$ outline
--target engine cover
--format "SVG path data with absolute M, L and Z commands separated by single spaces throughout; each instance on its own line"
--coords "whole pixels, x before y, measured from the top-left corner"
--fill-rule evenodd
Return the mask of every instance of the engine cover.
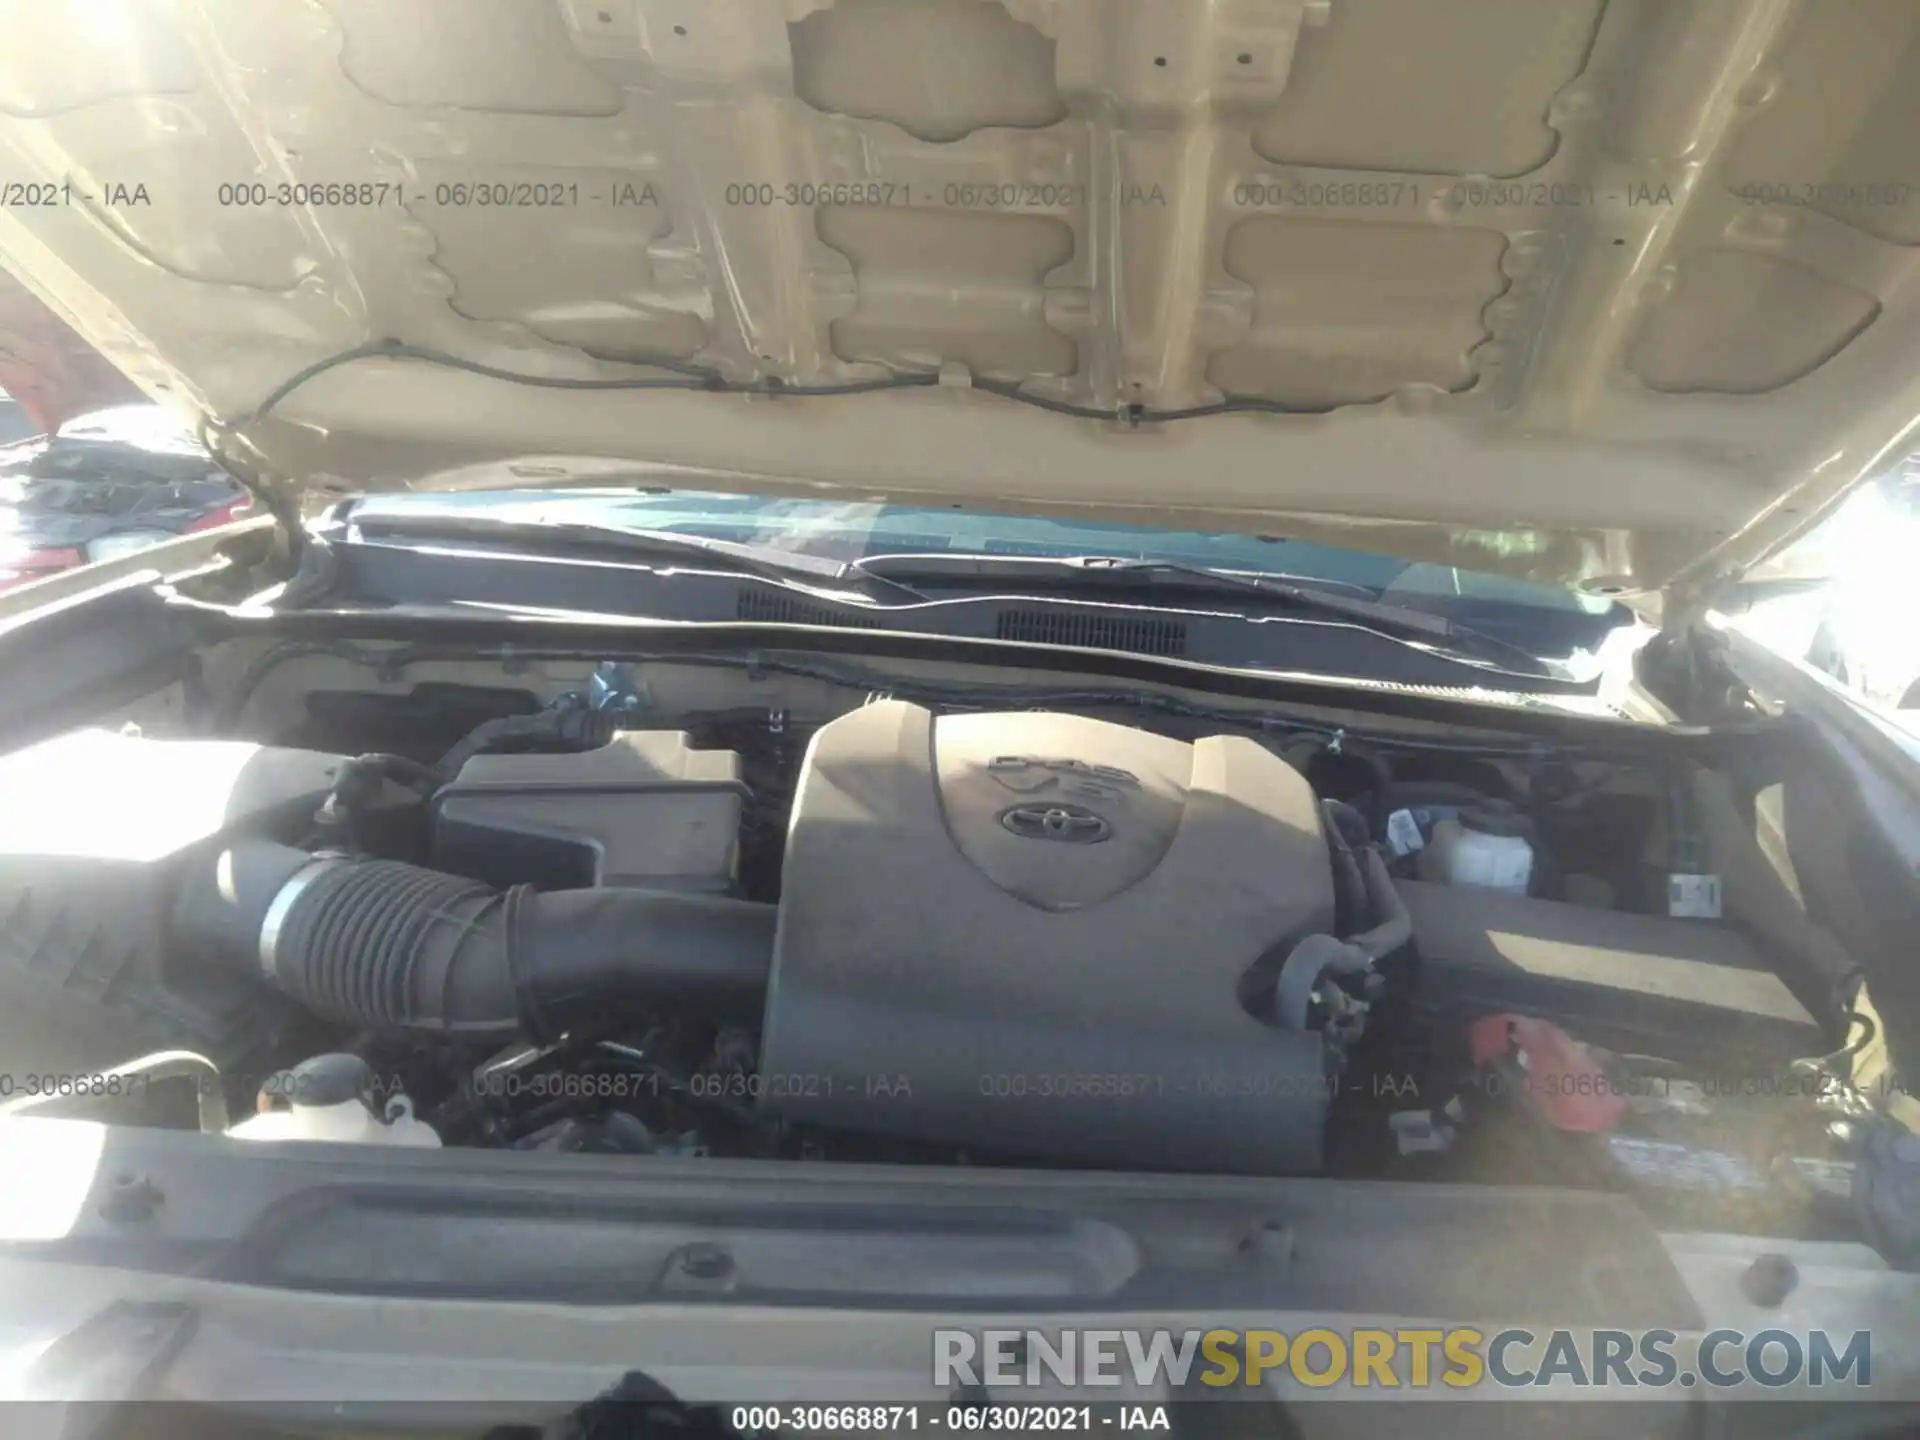
M 1335 894 L 1317 804 L 1303 777 L 1251 739 L 1221 735 L 1189 743 L 1065 713 L 941 716 L 892 700 L 856 710 L 818 731 L 800 775 L 787 843 L 778 934 L 762 1037 L 762 1103 L 796 1120 L 1002 1151 L 1108 1164 L 1273 1172 L 1317 1167 L 1329 1083 L 1321 1039 L 1265 1026 L 1241 1006 L 1236 987 L 1261 955 L 1333 924 Z

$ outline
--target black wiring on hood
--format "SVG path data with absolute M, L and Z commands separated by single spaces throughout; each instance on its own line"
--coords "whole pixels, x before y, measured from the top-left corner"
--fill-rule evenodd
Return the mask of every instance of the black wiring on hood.
M 938 371 L 909 371 L 863 380 L 804 386 L 773 378 L 748 382 L 732 381 L 710 367 L 665 356 L 644 357 L 629 363 L 669 373 L 662 375 L 595 378 L 548 376 L 507 370 L 434 348 L 386 338 L 346 349 L 305 366 L 274 387 L 252 410 L 228 424 L 203 419 L 198 437 L 219 466 L 253 492 L 281 524 L 296 573 L 308 548 L 297 502 L 279 486 L 249 472 L 251 467 L 226 451 L 219 442 L 266 418 L 280 403 L 311 380 L 335 368 L 364 359 L 409 359 L 520 385 L 572 391 L 633 391 L 666 390 L 798 398 L 840 397 L 902 389 L 937 388 L 942 382 Z M 1234 413 L 1323 414 L 1333 407 L 1297 407 L 1259 397 L 1240 396 L 1202 405 L 1160 411 L 1134 402 L 1107 410 L 1025 392 L 1019 383 L 972 377 L 968 386 L 982 393 L 1068 417 L 1124 424 L 1127 428 Z
M 844 396 L 900 389 L 934 388 L 942 384 L 939 372 L 907 371 L 866 380 L 814 385 L 795 384 L 775 378 L 747 382 L 731 381 L 714 369 L 669 357 L 650 357 L 632 362 L 638 366 L 667 371 L 666 375 L 595 378 L 556 377 L 510 371 L 433 348 L 385 338 L 348 349 L 303 367 L 269 392 L 255 408 L 226 428 L 238 429 L 263 419 L 292 393 L 326 371 L 366 358 L 409 359 L 522 385 L 575 391 L 668 390 L 806 398 Z M 1235 413 L 1318 414 L 1331 407 L 1300 407 L 1251 396 L 1229 397 L 1214 403 L 1161 411 L 1134 402 L 1109 409 L 1062 401 L 1024 391 L 1018 383 L 974 377 L 969 384 L 973 390 L 1070 417 L 1122 423 L 1130 427 Z

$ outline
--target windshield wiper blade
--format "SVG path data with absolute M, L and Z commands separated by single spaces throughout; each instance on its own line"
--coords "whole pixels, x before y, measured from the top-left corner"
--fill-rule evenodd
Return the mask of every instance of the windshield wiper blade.
M 1043 557 L 967 552 L 932 552 L 871 557 L 851 563 L 852 572 L 892 580 L 955 583 L 1019 583 L 1038 579 L 1083 583 L 1090 589 L 1138 590 L 1155 588 L 1253 598 L 1305 614 L 1352 621 L 1378 633 L 1424 645 L 1462 661 L 1533 676 L 1557 677 L 1553 667 L 1520 647 L 1429 612 L 1319 587 L 1313 580 L 1215 569 L 1184 562 L 1098 555 Z
M 911 586 L 882 575 L 867 575 L 849 563 L 792 551 L 676 531 L 576 521 L 552 521 L 474 514 L 406 513 L 349 514 L 344 522 L 355 538 L 368 540 L 471 541 L 510 545 L 532 552 L 605 555 L 625 559 L 679 559 L 787 585 L 808 582 L 833 589 L 844 597 L 848 590 L 873 589 L 874 583 L 915 600 L 926 598 Z

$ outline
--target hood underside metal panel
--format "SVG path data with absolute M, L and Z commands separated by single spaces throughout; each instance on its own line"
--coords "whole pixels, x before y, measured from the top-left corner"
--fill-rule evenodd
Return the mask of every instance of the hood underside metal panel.
M 832 398 L 532 388 L 408 359 L 366 358 L 318 374 L 226 444 L 308 489 L 606 479 L 610 461 L 662 464 L 710 486 L 1016 508 L 1301 535 L 1616 593 L 1698 587 L 1772 549 L 1914 439 L 1920 384 L 1920 0 L 510 0 L 0 0 L 0 258 L 147 392 L 233 424 L 303 366 L 387 337 L 516 373 L 587 380 L 667 373 L 638 363 L 664 357 L 739 382 L 818 386 L 937 371 L 940 385 Z M 1234 396 L 1295 412 L 1152 419 Z M 1146 422 L 1065 415 L 989 393 L 974 381 L 1019 384 L 1031 398 Z

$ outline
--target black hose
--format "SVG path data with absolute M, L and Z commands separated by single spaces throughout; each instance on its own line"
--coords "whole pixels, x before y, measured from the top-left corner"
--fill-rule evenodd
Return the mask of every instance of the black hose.
M 369 808 L 389 789 L 389 782 L 413 793 L 416 806 L 441 785 L 439 773 L 432 767 L 394 753 L 366 753 L 347 760 L 340 765 L 329 796 L 315 816 L 316 836 L 321 846 L 376 852 L 380 847 L 368 832 L 367 821 Z
M 617 729 L 616 717 L 611 712 L 587 709 L 548 710 L 526 715 L 510 715 L 482 723 L 444 755 L 434 768 L 442 780 L 452 781 L 469 759 L 483 753 L 542 751 L 577 752 L 596 750 L 610 743 Z
M 1343 943 L 1362 951 L 1375 960 L 1392 953 L 1412 939 L 1412 918 L 1377 848 L 1369 848 L 1364 853 L 1363 862 L 1367 893 L 1372 911 L 1373 924 L 1368 930 L 1343 937 Z
M 582 1027 L 624 1023 L 666 1011 L 725 1021 L 758 1019 L 771 961 L 776 907 L 722 897 L 610 888 L 540 893 L 522 885 L 503 892 L 457 876 L 392 861 L 325 858 L 265 842 L 244 842 L 189 874 L 174 915 L 185 938 L 224 960 L 261 970 L 281 990 L 319 1014 L 364 1027 L 422 1029 L 489 1037 L 526 1033 L 541 1043 Z
M 1343 935 L 1358 927 L 1367 911 L 1365 877 L 1357 854 L 1371 845 L 1364 817 L 1344 802 L 1324 799 L 1321 804 L 1335 895 L 1335 932 Z
M 1330 832 L 1337 831 L 1350 850 L 1357 855 L 1373 843 L 1374 838 L 1368 830 L 1366 818 L 1353 806 L 1340 800 L 1322 800 L 1322 810 Z
M 343 803 L 356 804 L 371 798 L 379 789 L 381 781 L 389 779 L 407 788 L 427 794 L 439 786 L 441 776 L 435 768 L 396 754 L 376 752 L 355 756 L 343 764 L 335 780 L 333 795 Z
M 1330 736 L 1306 735 L 1289 742 L 1281 756 L 1308 779 L 1316 793 L 1342 792 L 1356 795 L 1355 807 L 1363 814 L 1370 834 L 1383 834 L 1388 810 L 1384 796 L 1394 781 L 1390 764 L 1376 748 L 1337 732 Z

